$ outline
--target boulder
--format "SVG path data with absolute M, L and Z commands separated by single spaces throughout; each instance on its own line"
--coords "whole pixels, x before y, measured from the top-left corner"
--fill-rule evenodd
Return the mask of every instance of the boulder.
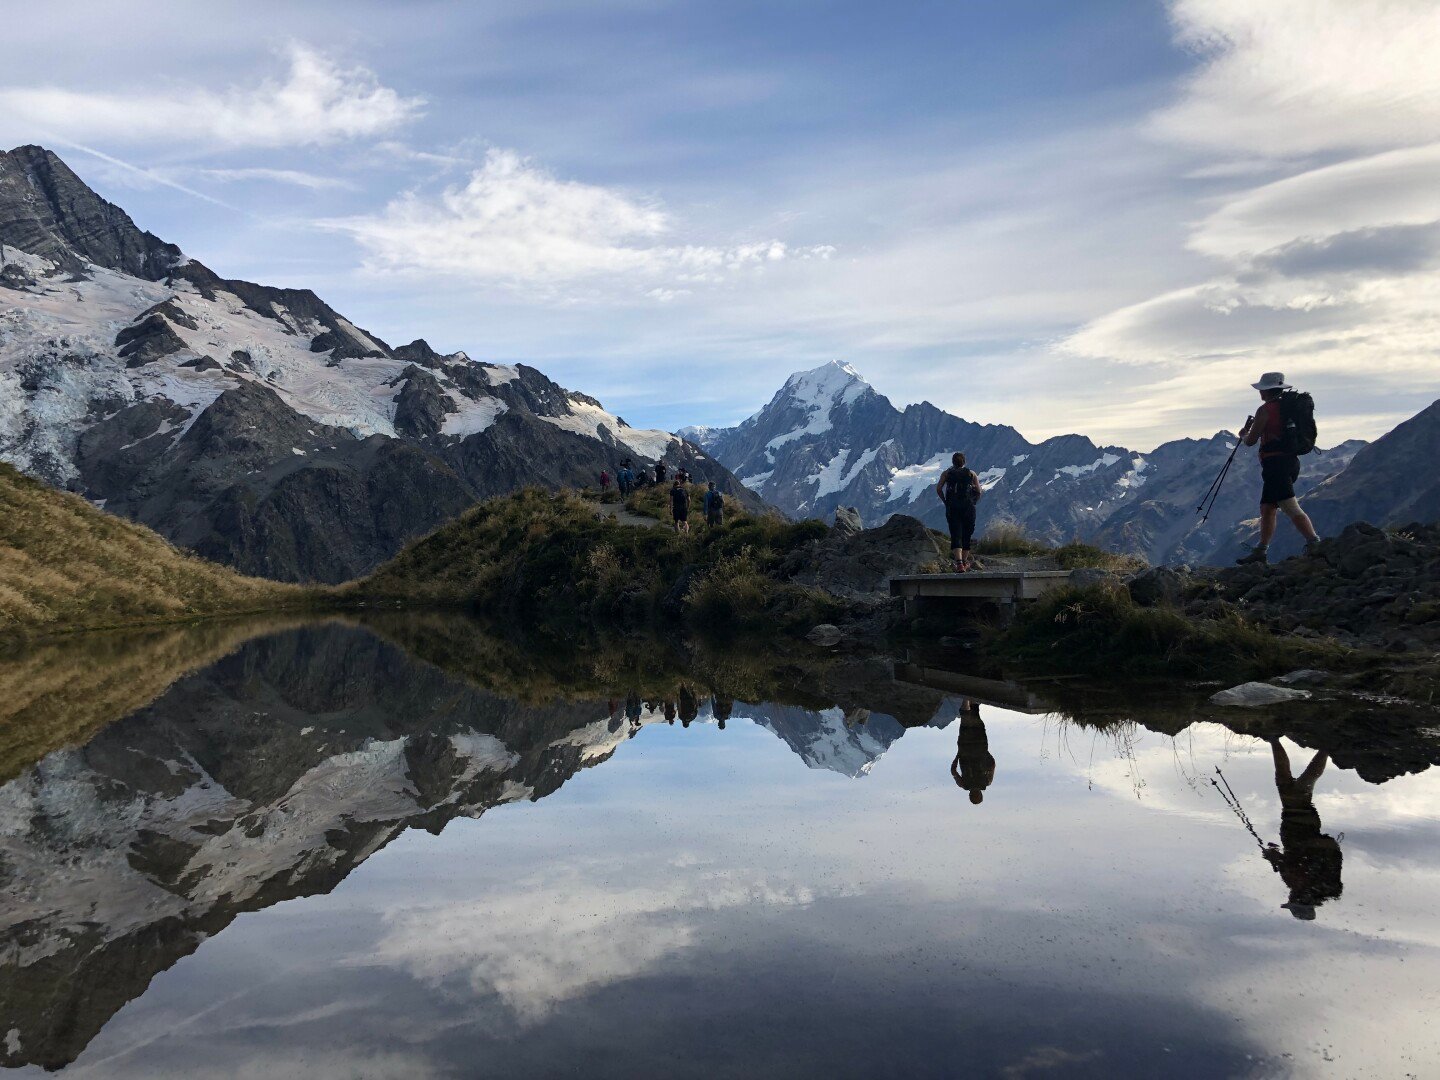
M 1120 584 L 1120 578 L 1114 572 L 1100 568 L 1090 567 L 1083 567 L 1072 570 L 1069 580 L 1070 585 L 1076 587 L 1107 586 Z
M 848 536 L 863 531 L 863 524 L 858 510 L 853 507 L 837 507 L 835 511 L 833 531 L 836 536 Z
M 835 645 L 843 638 L 843 634 L 837 626 L 827 623 L 815 626 L 806 636 L 808 641 L 818 646 L 827 647 Z
M 1138 606 L 1146 607 L 1165 605 L 1178 606 L 1191 579 L 1187 567 L 1157 566 L 1135 576 L 1128 581 L 1128 587 L 1131 597 Z
M 1329 673 L 1321 670 L 1311 669 L 1300 669 L 1275 678 L 1271 680 L 1272 684 L 1284 687 L 1294 687 L 1315 686 L 1323 684 L 1329 677 Z
M 854 601 L 888 601 L 888 581 L 893 576 L 918 573 L 941 558 L 944 554 L 926 527 L 917 518 L 896 514 L 882 526 L 844 535 L 832 533 L 807 553 L 806 565 L 793 577 L 794 583 L 821 589 L 839 598 Z
M 1308 691 L 1288 688 L 1261 682 L 1247 682 L 1212 695 L 1209 700 L 1211 704 L 1225 706 L 1248 707 L 1257 707 L 1277 704 L 1291 701 L 1307 699 L 1311 696 Z

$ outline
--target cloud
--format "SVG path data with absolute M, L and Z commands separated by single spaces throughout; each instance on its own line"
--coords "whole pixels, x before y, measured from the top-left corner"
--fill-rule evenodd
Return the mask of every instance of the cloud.
M 669 301 L 682 294 L 674 286 L 718 281 L 734 271 L 801 259 L 828 259 L 836 249 L 823 245 L 793 250 L 778 239 L 724 246 L 675 243 L 673 220 L 658 204 L 597 185 L 559 179 L 512 150 L 492 149 L 464 185 L 448 187 L 437 198 L 410 193 L 393 200 L 379 214 L 330 220 L 321 224 L 351 234 L 367 252 L 366 267 L 374 272 L 435 274 L 532 291 L 544 291 L 583 281 L 604 287 L 645 285 L 632 291 Z
M 1401 225 L 1424 225 L 1440 219 L 1440 142 L 1428 145 L 1396 150 L 1307 171 L 1236 195 L 1202 222 L 1191 234 L 1188 247 L 1203 254 L 1225 258 L 1270 250 L 1297 240 L 1316 240 L 1358 230 Z
M 195 174 L 203 178 L 224 183 L 252 181 L 268 182 L 296 186 L 311 190 L 357 189 L 357 185 L 350 181 L 332 177 L 321 176 L 299 170 L 259 167 L 239 168 L 205 168 L 194 170 Z
M 1223 195 L 1186 235 L 1185 248 L 1212 261 L 1212 275 L 1096 316 L 1063 340 L 1060 351 L 1076 358 L 1169 368 L 1169 375 L 1147 388 L 1147 399 L 1208 393 L 1250 371 L 1278 369 L 1316 389 L 1323 385 L 1338 410 L 1359 381 L 1395 393 L 1413 394 L 1418 380 L 1432 379 L 1440 334 L 1440 73 L 1428 51 L 1440 46 L 1440 7 L 1402 2 L 1235 3 L 1228 0 L 1182 0 L 1171 7 L 1180 39 L 1200 49 L 1207 61 L 1185 87 L 1179 102 L 1151 117 L 1146 131 L 1222 151 L 1222 162 L 1253 162 L 1256 155 L 1324 154 L 1332 158 L 1289 176 Z M 1219 168 L 1211 178 L 1240 180 L 1251 170 Z
M 406 97 L 380 84 L 375 74 L 361 66 L 345 66 L 309 46 L 293 43 L 288 49 L 289 71 L 283 80 L 267 79 L 249 88 L 233 87 L 221 93 L 200 87 L 174 87 L 164 93 L 72 90 L 54 86 L 12 86 L 0 88 L 0 112 L 9 116 L 10 122 L 78 142 L 197 144 L 212 148 L 271 147 L 318 145 L 387 134 L 418 116 L 425 102 L 419 97 Z
M 723 909 L 806 907 L 816 899 L 812 887 L 796 882 L 777 882 L 763 873 L 688 863 L 669 866 L 663 879 L 631 887 L 592 887 L 575 867 L 553 880 L 525 882 L 484 900 L 396 912 L 372 955 L 379 962 L 404 966 L 416 978 L 436 982 L 455 976 L 464 977 L 476 991 L 494 991 L 524 1023 L 542 1020 L 557 1004 L 649 972 L 667 958 L 697 941 L 705 921 Z
M 1440 8 L 1429 0 L 1177 0 L 1170 6 L 1178 43 L 1200 54 L 1202 67 L 1184 83 L 1180 99 L 1151 118 L 1151 130 L 1167 139 L 1244 156 L 1281 157 L 1336 150 L 1366 151 L 1440 140 Z

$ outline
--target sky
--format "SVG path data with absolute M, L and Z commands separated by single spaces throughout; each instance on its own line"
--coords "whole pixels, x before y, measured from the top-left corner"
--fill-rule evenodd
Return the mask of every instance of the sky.
M 595 395 L 637 427 L 735 423 L 767 402 L 790 372 L 844 359 L 898 405 L 926 399 L 969 420 L 1011 424 L 1033 439 L 1072 431 L 1137 449 L 1240 425 L 1256 400 L 1248 384 L 1273 369 L 1316 395 L 1322 444 L 1378 436 L 1440 395 L 1440 5 L 1430 0 L 1014 0 L 1010 2 L 603 0 L 224 2 L 74 0 L 46 5 L 7 2 L 0 80 L 0 145 L 46 144 L 139 223 L 225 276 L 314 290 L 353 321 L 395 345 L 417 338 L 488 361 L 532 363 L 566 386 Z

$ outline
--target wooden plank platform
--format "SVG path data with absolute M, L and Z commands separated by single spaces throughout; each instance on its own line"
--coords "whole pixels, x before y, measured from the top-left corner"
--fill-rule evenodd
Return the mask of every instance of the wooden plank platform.
M 948 694 L 966 697 L 977 703 L 1032 715 L 1042 715 L 1054 710 L 1027 688 L 1014 682 L 982 678 L 945 669 L 924 666 L 918 663 L 899 661 L 893 665 L 892 675 L 896 682 L 938 690 Z
M 890 595 L 908 598 L 974 599 L 1007 602 L 1035 599 L 1054 589 L 1064 585 L 1070 580 L 1070 570 L 1044 571 L 978 571 L 962 574 L 930 574 L 897 576 L 890 579 Z

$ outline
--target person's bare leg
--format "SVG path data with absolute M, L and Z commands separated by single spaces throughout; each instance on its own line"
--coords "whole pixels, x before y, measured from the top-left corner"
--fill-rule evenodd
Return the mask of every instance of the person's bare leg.
M 1273 538 L 1276 530 L 1277 520 L 1277 506 L 1272 504 L 1261 504 L 1260 525 L 1260 545 L 1268 547 Z
M 1318 536 L 1311 521 L 1296 499 L 1292 498 L 1278 506 L 1284 511 L 1291 522 L 1308 543 L 1318 540 Z

